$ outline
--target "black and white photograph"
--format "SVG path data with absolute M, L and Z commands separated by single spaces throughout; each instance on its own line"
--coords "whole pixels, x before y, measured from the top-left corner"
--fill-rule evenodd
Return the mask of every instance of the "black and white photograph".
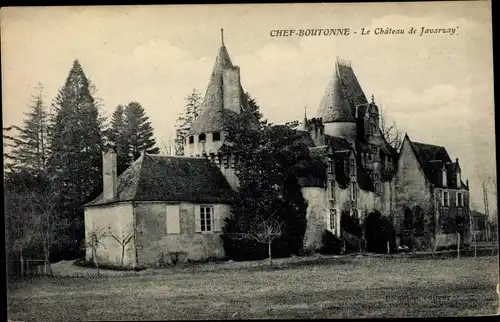
M 491 1 L 428 1 L 422 2 L 254 4 L 2 7 L 0 12 L 5 252 L 7 321 L 307 319 L 330 319 L 494 316 L 500 314 L 497 173 L 496 164 Z

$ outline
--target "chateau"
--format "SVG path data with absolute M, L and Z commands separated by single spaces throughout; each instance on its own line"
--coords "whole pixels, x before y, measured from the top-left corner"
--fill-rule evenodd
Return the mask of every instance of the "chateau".
M 249 106 L 240 79 L 240 68 L 233 64 L 222 40 L 202 103 L 202 112 L 192 125 L 185 139 L 183 157 L 161 156 L 144 154 L 117 178 L 116 171 L 116 155 L 113 151 L 103 154 L 103 193 L 85 206 L 86 239 L 91 240 L 91 231 L 102 230 L 107 232 L 97 252 L 100 261 L 116 265 L 122 262 L 125 266 L 154 265 L 166 261 L 174 254 L 182 260 L 198 260 L 224 257 L 224 251 L 220 236 L 224 218 L 229 215 L 232 196 L 238 185 L 235 169 L 236 157 L 220 152 L 227 135 L 227 125 L 249 112 Z M 380 130 L 379 110 L 373 97 L 368 101 L 349 62 L 337 61 L 316 116 L 310 119 L 305 116 L 298 128 L 313 157 L 322 159 L 327 166 L 326 180 L 312 176 L 298 178 L 304 198 L 308 201 L 306 234 L 304 240 L 305 249 L 316 250 L 321 247 L 321 237 L 325 229 L 342 238 L 341 213 L 345 212 L 360 217 L 375 210 L 393 219 L 398 244 L 402 243 L 406 222 L 428 208 L 435 214 L 436 228 L 435 235 L 443 244 L 456 242 L 452 234 L 441 228 L 444 216 L 469 211 L 468 185 L 462 182 L 458 160 L 452 162 L 445 148 L 413 142 L 406 135 L 400 152 L 393 149 L 386 141 Z M 86 258 L 92 259 L 92 251 L 88 248 Z M 126 244 L 117 240 L 129 240 Z

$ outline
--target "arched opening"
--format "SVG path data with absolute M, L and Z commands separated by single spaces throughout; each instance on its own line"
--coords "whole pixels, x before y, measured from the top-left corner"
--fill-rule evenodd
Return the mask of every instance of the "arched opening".
M 365 221 L 365 227 L 366 251 L 370 252 L 379 253 L 388 253 L 387 245 L 389 242 L 389 251 L 393 251 L 394 247 L 394 238 L 395 236 L 392 221 L 390 217 L 383 216 L 379 211 L 375 210 L 368 214 Z
M 423 235 L 424 231 L 424 214 L 423 210 L 420 206 L 416 206 L 414 209 L 414 232 L 416 236 L 420 236 Z

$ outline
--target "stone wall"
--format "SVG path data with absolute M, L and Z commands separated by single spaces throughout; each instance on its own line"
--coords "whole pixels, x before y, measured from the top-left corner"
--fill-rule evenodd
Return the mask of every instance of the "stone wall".
M 303 197 L 308 203 L 307 214 L 306 212 L 307 225 L 304 240 L 304 249 L 309 250 L 316 251 L 322 246 L 322 233 L 327 227 L 327 213 L 328 215 L 326 189 L 322 187 L 303 187 L 301 189 Z
M 196 232 L 195 213 L 199 213 L 200 204 L 182 203 L 171 204 L 163 203 L 143 203 L 137 203 L 135 209 L 138 230 L 137 239 L 137 253 L 139 265 L 153 266 L 157 265 L 162 261 L 167 264 L 172 260 L 172 253 L 180 253 L 179 261 L 184 261 L 191 260 L 195 261 L 204 260 L 211 258 L 220 258 L 224 257 L 224 251 L 222 241 L 220 237 L 224 218 L 229 215 L 230 209 L 229 205 L 217 204 L 213 205 L 217 223 L 214 222 L 216 228 L 216 232 Z M 178 207 L 179 229 L 179 233 L 169 233 L 167 217 L 169 215 L 167 205 Z
M 114 239 L 111 235 L 112 234 L 120 240 L 134 232 L 133 207 L 131 203 L 126 203 L 117 203 L 106 205 L 85 208 L 85 236 L 86 240 L 90 240 L 89 232 L 95 229 L 102 230 L 105 235 L 100 241 L 101 245 L 97 248 L 97 256 L 99 263 L 120 266 L 122 247 L 118 241 Z M 136 263 L 135 254 L 134 240 L 133 237 L 125 247 L 123 266 L 133 267 Z M 92 248 L 86 248 L 86 256 L 87 260 L 92 260 Z

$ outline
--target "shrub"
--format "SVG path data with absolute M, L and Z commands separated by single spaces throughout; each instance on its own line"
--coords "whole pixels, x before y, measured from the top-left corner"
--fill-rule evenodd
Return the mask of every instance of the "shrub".
M 123 267 L 115 265 L 105 264 L 99 264 L 99 269 L 104 269 L 118 271 L 140 271 L 145 269 L 148 267 L 143 266 L 139 266 L 134 268 L 130 267 Z M 91 261 L 89 261 L 84 258 L 81 258 L 74 261 L 73 265 L 90 268 L 96 268 L 95 264 Z
M 324 230 L 322 234 L 322 246 L 319 251 L 322 254 L 326 254 L 330 255 L 335 254 L 340 254 L 341 252 L 342 247 L 342 243 L 341 239 L 336 236 L 328 230 Z

